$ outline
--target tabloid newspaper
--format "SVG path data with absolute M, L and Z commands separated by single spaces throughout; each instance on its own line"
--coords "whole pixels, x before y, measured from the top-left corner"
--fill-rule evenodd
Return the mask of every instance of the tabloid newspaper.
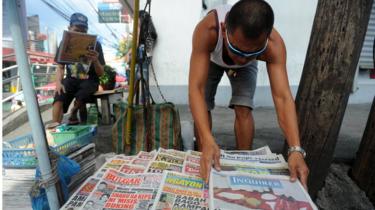
M 164 170 L 174 171 L 178 172 L 182 172 L 182 165 L 179 165 L 166 162 L 160 161 L 152 161 L 148 168 L 147 172 L 150 173 L 163 173 Z
M 132 165 L 136 165 L 146 167 L 146 169 L 149 165 L 151 161 L 152 160 L 144 159 L 136 158 L 130 162 Z
M 188 150 L 187 153 L 188 154 L 200 157 L 202 153 L 198 151 Z
M 210 209 L 217 210 L 236 210 L 255 209 L 278 210 L 293 210 L 297 209 L 314 210 L 318 210 L 305 190 L 302 186 L 299 181 L 294 182 L 290 182 L 289 178 L 284 176 L 257 176 L 239 172 L 234 173 L 222 172 L 218 172 L 212 169 L 210 179 Z
M 154 159 L 157 153 L 156 151 L 150 152 L 148 152 L 140 151 L 136 157 L 137 157 L 137 159 L 152 160 Z
M 186 155 L 186 152 L 184 152 L 172 149 L 167 149 L 159 148 L 158 153 L 163 153 L 171 155 L 177 157 L 184 159 Z
M 200 164 L 200 157 L 198 156 L 188 154 L 189 155 L 186 155 L 185 163 L 186 162 L 187 162 L 195 164 Z
M 126 174 L 137 174 L 146 172 L 146 168 L 141 166 L 134 165 L 128 164 L 124 164 L 121 166 L 119 171 Z
M 200 177 L 200 165 L 189 162 L 185 162 L 183 168 L 183 173 L 189 175 L 196 176 Z
M 239 155 L 225 154 L 221 154 L 220 157 L 221 162 L 230 161 L 237 161 L 252 162 L 267 163 L 274 164 L 281 163 L 285 163 L 285 161 L 282 155 L 270 154 L 272 155 Z
M 99 179 L 91 177 L 87 179 L 71 197 L 68 202 L 66 202 L 64 206 L 60 209 L 67 210 L 77 210 L 81 208 L 88 197 L 92 191 L 93 191 L 100 179 Z
M 288 166 L 286 163 L 283 165 L 277 164 L 279 165 L 270 167 L 269 165 L 261 167 L 262 166 L 252 166 L 252 164 L 244 165 L 229 164 L 225 163 L 221 163 L 220 167 L 222 172 L 229 172 L 234 171 L 247 173 L 255 175 L 282 175 L 289 176 L 289 171 Z
M 174 156 L 164 153 L 160 153 L 156 155 L 155 161 L 161 161 L 170 163 L 179 165 L 183 165 L 184 159 L 185 158 L 182 158 Z
M 265 146 L 254 150 L 221 150 L 222 155 L 223 154 L 240 155 L 269 155 L 273 154 L 270 149 L 269 146 Z
M 209 202 L 208 201 L 208 187 L 201 178 L 198 177 L 185 175 L 181 173 L 169 171 L 165 171 L 163 175 L 163 180 L 161 186 L 160 186 L 152 208 L 154 210 L 158 210 L 187 209 L 191 210 L 198 209 L 203 210 L 208 209 Z

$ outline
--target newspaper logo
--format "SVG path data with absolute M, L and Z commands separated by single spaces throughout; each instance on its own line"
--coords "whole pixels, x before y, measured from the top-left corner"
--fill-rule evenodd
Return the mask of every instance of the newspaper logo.
M 278 180 L 265 179 L 249 177 L 247 176 L 229 176 L 230 184 L 234 186 L 239 185 L 244 185 L 262 187 L 280 188 L 284 188 L 283 187 L 280 181 Z

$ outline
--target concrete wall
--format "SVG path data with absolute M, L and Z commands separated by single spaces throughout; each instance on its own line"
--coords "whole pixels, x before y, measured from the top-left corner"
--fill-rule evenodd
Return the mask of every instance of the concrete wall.
M 157 79 L 164 95 L 168 100 L 178 104 L 188 104 L 188 84 L 189 64 L 191 49 L 192 34 L 196 25 L 200 20 L 204 11 L 202 11 L 201 0 L 152 0 L 151 14 L 158 33 L 158 38 L 154 53 L 154 57 L 153 62 Z M 310 36 L 313 21 L 317 4 L 317 0 L 288 0 L 284 1 L 274 0 L 268 0 L 274 10 L 275 16 L 275 27 L 283 37 L 287 48 L 287 66 L 290 84 L 293 93 L 295 94 L 297 90 L 303 67 Z M 256 106 L 273 106 L 270 90 L 268 77 L 264 62 L 259 62 L 259 69 L 255 99 Z M 216 105 L 227 106 L 231 95 L 231 91 L 228 79 L 224 75 L 216 96 Z M 371 102 L 373 97 L 364 96 L 357 90 L 357 96 L 350 100 L 351 103 L 356 103 Z M 157 100 L 160 99 L 159 95 L 156 90 L 154 81 L 151 72 L 150 83 L 153 95 Z M 237 0 L 227 0 L 228 3 L 234 4 Z M 141 8 L 144 8 L 145 0 L 141 1 Z

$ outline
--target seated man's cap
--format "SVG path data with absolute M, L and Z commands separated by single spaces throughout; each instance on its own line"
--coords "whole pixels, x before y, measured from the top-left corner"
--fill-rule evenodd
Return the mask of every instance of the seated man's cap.
M 88 18 L 84 15 L 80 13 L 75 13 L 71 15 L 70 20 L 70 26 L 79 26 L 83 27 L 87 29 L 88 27 Z

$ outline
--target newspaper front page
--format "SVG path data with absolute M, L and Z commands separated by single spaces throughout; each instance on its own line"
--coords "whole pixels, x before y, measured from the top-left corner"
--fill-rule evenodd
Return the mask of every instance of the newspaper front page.
M 100 179 L 89 177 L 81 186 L 70 198 L 61 209 L 66 210 L 76 210 L 81 209 L 84 203 L 95 188 Z
M 209 202 L 208 201 L 208 187 L 201 178 L 193 176 L 184 175 L 184 174 L 165 170 L 162 183 L 159 189 L 152 209 L 155 210 L 190 209 L 192 210 L 197 209 L 204 210 L 208 209 Z
M 235 172 L 237 173 L 219 172 L 212 169 L 210 179 L 210 209 L 217 210 L 237 210 L 254 209 L 277 210 L 293 210 L 297 209 L 314 210 L 318 210 L 305 190 L 302 186 L 299 181 L 294 182 L 290 182 L 289 178 L 284 176 L 258 176 L 245 173 Z

